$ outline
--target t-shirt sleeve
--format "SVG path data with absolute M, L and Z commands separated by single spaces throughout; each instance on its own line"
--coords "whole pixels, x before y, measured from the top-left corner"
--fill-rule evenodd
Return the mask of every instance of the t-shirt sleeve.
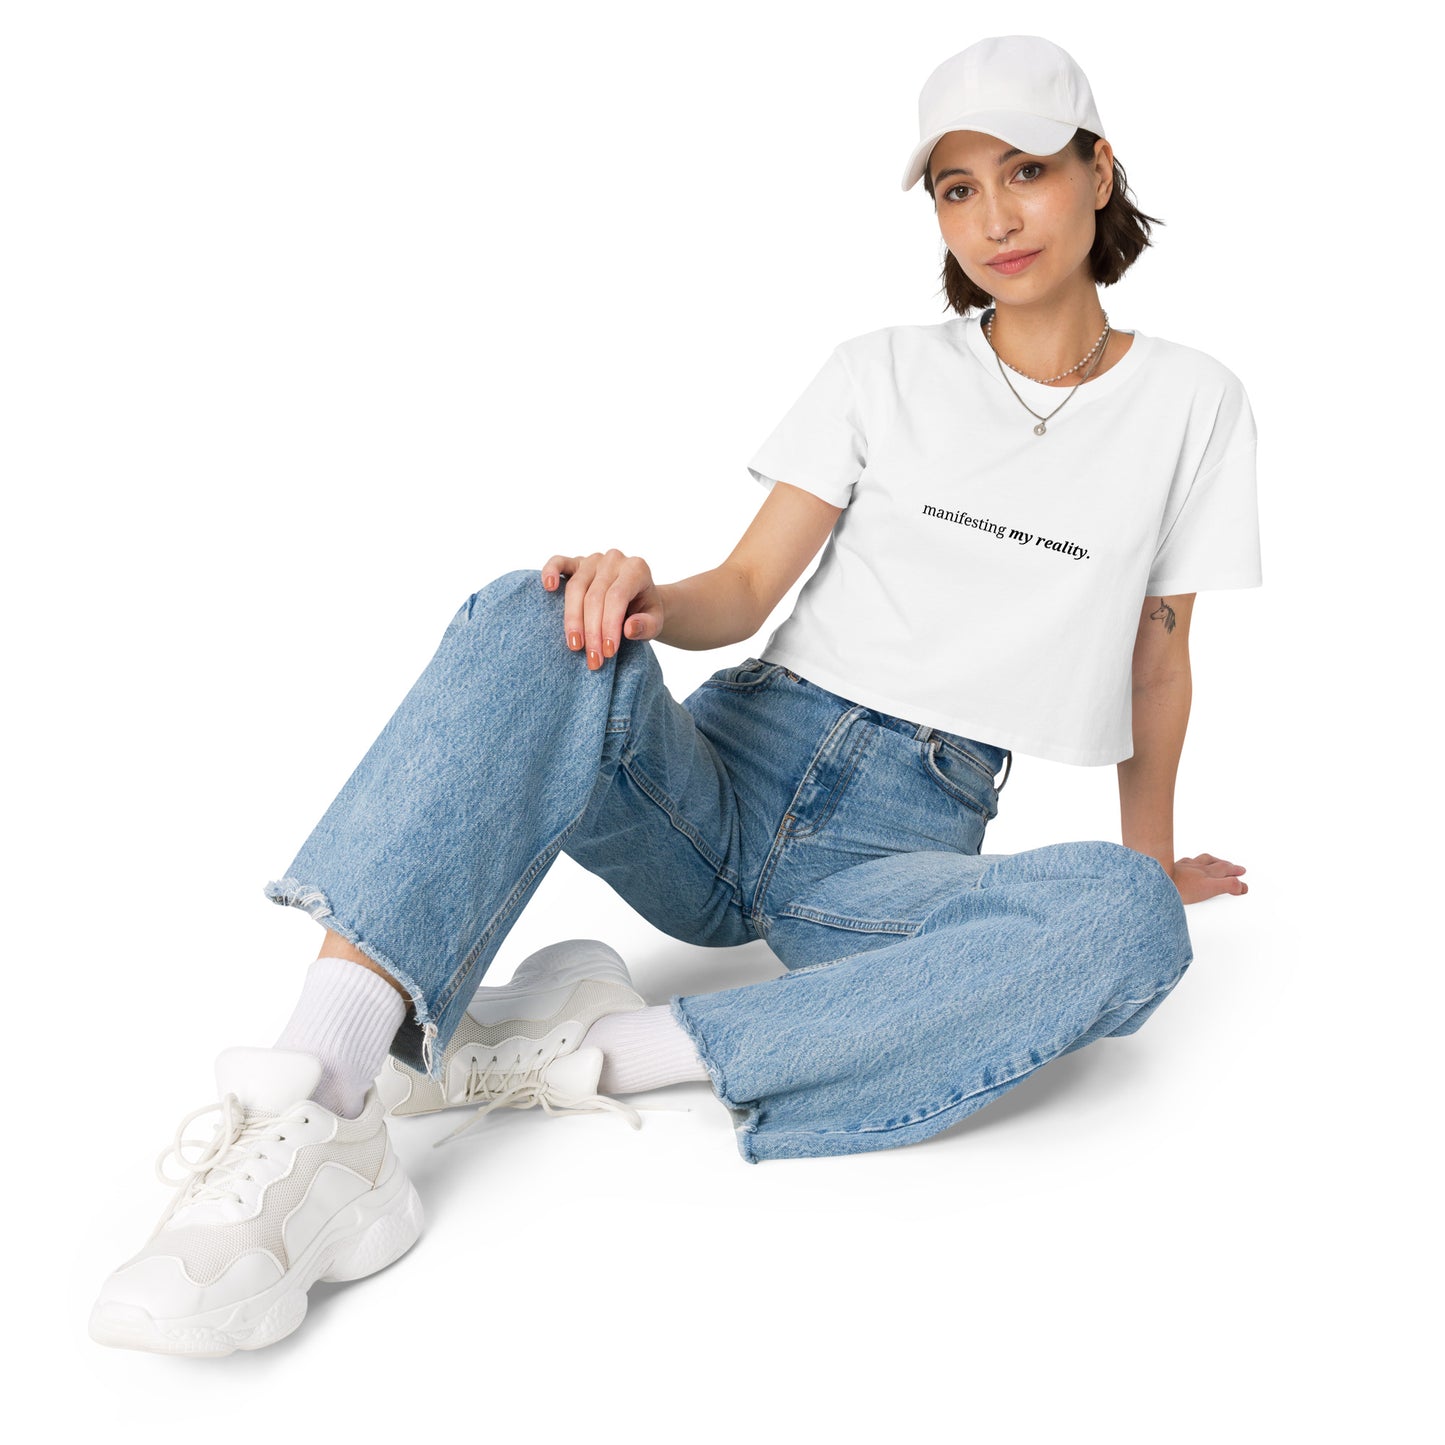
M 1168 595 L 1214 589 L 1248 588 L 1262 585 L 1260 538 L 1256 478 L 1256 426 L 1248 398 L 1240 382 L 1231 376 L 1198 469 L 1181 502 L 1172 503 L 1166 512 L 1146 586 L 1146 595 Z
M 769 491 L 778 479 L 811 492 L 838 507 L 848 506 L 854 485 L 866 465 L 866 441 L 853 378 L 839 348 L 835 348 L 816 376 L 747 465 L 752 476 Z

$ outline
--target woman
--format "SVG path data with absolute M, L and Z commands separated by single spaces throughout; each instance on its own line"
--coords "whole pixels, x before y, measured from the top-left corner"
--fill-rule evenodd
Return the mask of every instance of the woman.
M 948 251 L 943 281 L 955 315 L 939 325 L 890 327 L 842 342 L 749 465 L 769 496 L 726 562 L 704 574 L 658 586 L 645 560 L 610 549 L 503 574 L 462 602 L 428 665 L 268 897 L 309 911 L 327 930 L 292 1017 L 273 1048 L 229 1048 L 217 1063 L 221 1124 L 198 1154 L 177 1134 L 180 1186 L 152 1240 L 105 1283 L 90 1328 L 102 1343 L 213 1355 L 268 1344 L 298 1326 L 311 1282 L 370 1274 L 407 1250 L 421 1229 L 420 1203 L 391 1151 L 385 1118 L 457 1106 L 635 1110 L 611 1097 L 686 1079 L 706 1080 L 735 1115 L 744 1160 L 850 1153 L 908 1144 L 944 1130 L 1063 1053 L 1139 1029 L 1192 961 L 1183 903 L 1244 888 L 1241 868 L 1210 856 L 1173 860 L 1172 791 L 1190 703 L 1187 639 L 1195 591 L 1260 584 L 1252 414 L 1238 379 L 1203 352 L 1111 326 L 1097 298 L 1148 244 L 1081 70 L 1046 39 L 986 39 L 941 65 L 925 84 L 904 190 L 923 180 Z M 505 987 L 483 985 L 490 962 L 559 850 L 599 875 L 657 928 L 695 945 L 727 947 L 765 938 L 787 971 L 761 983 L 647 1005 L 614 950 L 595 940 L 566 940 L 527 957 Z M 986 857 L 979 851 L 1016 750 L 1069 763 L 1119 765 L 1123 842 L 1078 842 Z M 709 650 L 751 637 L 826 542 L 819 566 L 760 656 L 717 671 L 681 704 L 668 693 L 652 643 Z

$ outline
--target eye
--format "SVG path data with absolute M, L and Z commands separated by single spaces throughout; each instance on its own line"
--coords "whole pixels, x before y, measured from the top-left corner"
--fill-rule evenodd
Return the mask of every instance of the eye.
M 1045 167 L 1042 163 L 1034 162 L 1029 162 L 1021 165 L 1015 173 L 1016 178 L 1022 176 L 1025 171 L 1034 171 L 1040 174 L 1044 173 Z M 973 189 L 963 182 L 950 188 L 943 193 L 945 200 L 952 200 L 955 192 Z M 1035 180 L 1039 176 L 1029 176 L 1025 180 Z

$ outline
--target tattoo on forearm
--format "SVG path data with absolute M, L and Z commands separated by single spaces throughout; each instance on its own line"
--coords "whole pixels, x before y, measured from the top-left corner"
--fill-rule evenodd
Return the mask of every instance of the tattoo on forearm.
M 1159 620 L 1163 622 L 1166 632 L 1173 632 L 1175 625 L 1175 612 L 1167 603 L 1165 599 L 1161 596 L 1159 608 L 1149 614 L 1150 620 Z

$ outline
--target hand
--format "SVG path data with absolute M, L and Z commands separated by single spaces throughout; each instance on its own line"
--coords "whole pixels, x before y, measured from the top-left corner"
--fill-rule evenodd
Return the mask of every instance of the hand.
M 1183 858 L 1175 861 L 1173 877 L 1185 905 L 1205 900 L 1223 893 L 1242 895 L 1249 891 L 1248 886 L 1238 877 L 1246 871 L 1244 865 L 1237 865 L 1207 853 L 1203 853 L 1193 858 Z
M 662 630 L 664 615 L 660 594 L 646 562 L 640 557 L 630 557 L 615 549 L 578 557 L 553 554 L 541 568 L 542 586 L 555 591 L 563 576 L 567 577 L 563 625 L 567 645 L 573 652 L 586 648 L 588 670 L 595 670 L 618 651 L 621 639 L 654 640 Z

